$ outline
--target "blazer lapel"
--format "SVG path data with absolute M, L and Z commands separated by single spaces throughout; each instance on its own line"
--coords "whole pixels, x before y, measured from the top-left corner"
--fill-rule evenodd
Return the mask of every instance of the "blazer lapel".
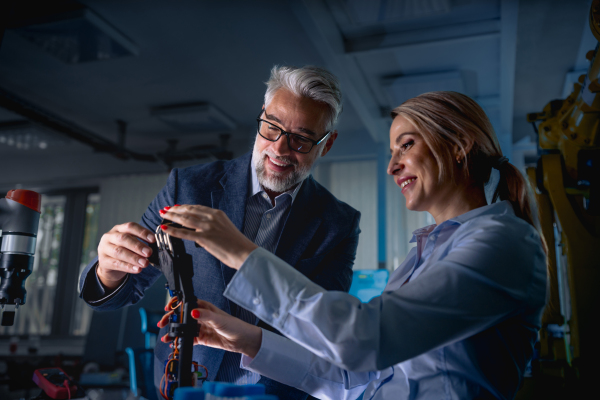
M 232 161 L 228 169 L 220 181 L 222 189 L 211 192 L 212 207 L 223 211 L 240 231 L 242 231 L 247 200 L 249 182 L 250 178 L 250 169 L 251 153 L 249 153 Z M 221 263 L 225 285 L 227 285 L 236 271 Z
M 292 266 L 296 266 L 296 264 L 308 246 L 310 242 L 321 223 L 321 214 L 322 202 L 319 201 L 316 190 L 316 185 L 311 175 L 304 182 L 293 204 L 287 219 L 276 250 L 275 254 Z M 306 275 L 309 271 L 300 271 Z

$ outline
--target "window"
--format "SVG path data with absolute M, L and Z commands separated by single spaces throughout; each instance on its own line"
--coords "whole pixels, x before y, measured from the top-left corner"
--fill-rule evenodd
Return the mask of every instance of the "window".
M 98 234 L 99 211 L 100 205 L 100 195 L 95 193 L 89 195 L 87 201 L 85 222 L 82 251 L 78 277 L 89 262 L 93 260 L 97 255 L 97 251 L 99 239 Z M 73 299 L 75 303 L 73 317 L 71 324 L 71 334 L 77 336 L 85 336 L 88 331 L 93 311 L 78 296 Z M 77 286 L 77 293 L 79 293 L 79 283 Z

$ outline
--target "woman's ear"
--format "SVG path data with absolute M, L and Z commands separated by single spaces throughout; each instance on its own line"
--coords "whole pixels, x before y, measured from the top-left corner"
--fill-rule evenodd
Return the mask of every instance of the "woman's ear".
M 463 163 L 463 162 L 466 157 L 467 152 L 463 151 L 461 147 L 457 144 L 456 143 L 453 147 L 452 154 L 454 160 L 459 164 Z
M 473 146 L 473 141 L 469 141 L 468 143 L 455 143 L 453 146 L 453 157 L 459 164 L 464 162 L 467 156 L 470 152 Z

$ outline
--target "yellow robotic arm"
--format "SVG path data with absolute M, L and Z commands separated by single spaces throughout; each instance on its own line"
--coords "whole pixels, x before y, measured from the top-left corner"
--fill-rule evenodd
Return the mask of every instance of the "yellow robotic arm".
M 592 380 L 600 362 L 600 343 L 595 325 L 600 316 L 600 234 L 600 181 L 600 81 L 600 56 L 597 48 L 587 53 L 587 57 L 591 62 L 588 72 L 575 84 L 573 93 L 564 100 L 554 100 L 547 104 L 541 113 L 528 114 L 528 122 L 540 121 L 537 125 L 541 154 L 537 167 L 528 169 L 529 179 L 536 191 L 541 227 L 549 248 L 550 303 L 544 315 L 541 336 L 541 357 L 540 368 L 544 374 L 565 376 L 569 369 L 578 377 L 588 382 Z M 600 0 L 593 0 L 590 14 L 590 27 L 596 39 L 600 41 Z M 553 340 L 547 329 L 549 324 L 563 325 L 565 329 L 565 340 Z

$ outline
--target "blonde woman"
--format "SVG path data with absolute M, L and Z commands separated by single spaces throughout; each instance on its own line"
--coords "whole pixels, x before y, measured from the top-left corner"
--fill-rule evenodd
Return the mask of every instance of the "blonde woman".
M 503 156 L 491 124 L 482 109 L 469 97 L 453 92 L 430 92 L 409 100 L 393 110 L 390 137 L 391 159 L 388 170 L 405 197 L 407 209 L 430 212 L 436 223 L 413 232 L 417 245 L 393 273 L 383 294 L 366 304 L 346 293 L 325 291 L 274 255 L 256 246 L 242 235 L 221 212 L 206 207 L 186 205 L 171 208 L 165 217 L 193 230 L 164 227 L 169 234 L 196 242 L 237 272 L 225 292 L 225 296 L 282 332 L 285 338 L 238 320 L 206 302 L 201 302 L 193 314 L 203 326 L 195 343 L 243 353 L 242 363 L 244 367 L 305 391 L 320 399 L 356 399 L 364 390 L 364 399 L 509 399 L 516 395 L 525 369 L 532 357 L 546 297 L 546 256 L 542 240 L 532 222 L 532 212 L 525 180 L 516 168 Z M 499 182 L 492 204 L 487 204 L 484 188 L 493 167 L 499 171 Z

